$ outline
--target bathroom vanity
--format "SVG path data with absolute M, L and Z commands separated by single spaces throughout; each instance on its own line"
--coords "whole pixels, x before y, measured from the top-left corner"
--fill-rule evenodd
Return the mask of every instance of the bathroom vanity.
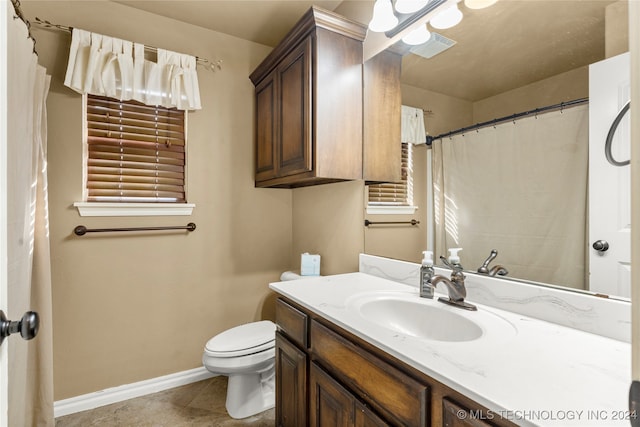
M 630 375 L 628 343 L 565 327 L 479 304 L 477 312 L 470 312 L 419 297 L 415 287 L 363 273 L 352 273 L 270 284 L 278 294 L 276 305 L 276 388 L 276 426 L 441 426 L 628 425 L 626 398 Z
M 514 425 L 492 414 L 488 409 L 406 364 L 342 328 L 280 296 L 276 303 L 276 313 L 279 330 L 276 336 L 276 389 L 276 426 L 325 426 L 329 419 L 332 426 L 385 426 L 390 425 L 423 426 L 499 426 Z

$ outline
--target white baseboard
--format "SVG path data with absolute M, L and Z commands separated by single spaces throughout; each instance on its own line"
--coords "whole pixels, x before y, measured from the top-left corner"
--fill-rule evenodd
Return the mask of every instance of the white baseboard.
M 59 417 L 134 398 L 203 380 L 217 376 L 202 367 L 193 369 L 134 383 L 111 388 L 66 399 L 54 402 L 54 417 Z

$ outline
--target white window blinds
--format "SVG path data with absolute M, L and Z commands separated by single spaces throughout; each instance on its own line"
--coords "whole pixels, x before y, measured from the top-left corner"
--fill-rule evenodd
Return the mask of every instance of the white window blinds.
M 124 101 L 91 95 L 87 95 L 86 116 L 87 140 L 87 157 L 86 202 L 185 202 L 185 116 L 183 111 L 159 106 L 153 107 L 132 101 Z
M 412 176 L 413 172 L 412 161 L 412 144 L 406 143 L 402 143 L 401 168 L 402 177 L 400 182 L 396 183 L 388 183 L 369 185 L 368 194 L 368 204 L 371 206 L 413 206 L 413 185 Z

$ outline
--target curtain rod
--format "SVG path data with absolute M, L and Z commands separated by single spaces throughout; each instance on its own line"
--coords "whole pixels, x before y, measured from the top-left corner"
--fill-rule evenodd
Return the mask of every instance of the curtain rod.
M 42 20 L 38 17 L 35 18 L 35 23 L 48 29 L 52 29 L 61 31 L 66 32 L 71 34 L 73 30 L 73 27 L 70 27 L 52 23 L 46 20 Z M 222 68 L 222 60 L 212 61 L 208 59 L 196 56 L 196 62 L 204 67 L 208 70 L 212 71 L 221 70 Z M 158 48 L 152 46 L 144 45 L 145 51 L 153 53 L 157 53 Z M 19 0 L 14 0 L 17 1 L 19 4 Z
M 472 130 L 476 130 L 481 128 L 495 125 L 504 122 L 510 121 L 543 112 L 551 111 L 579 105 L 586 103 L 590 100 L 587 98 L 581 98 L 579 99 L 573 100 L 531 110 L 483 122 L 467 127 L 462 128 L 435 136 L 436 137 L 427 136 L 427 145 L 431 145 L 434 140 L 448 137 Z

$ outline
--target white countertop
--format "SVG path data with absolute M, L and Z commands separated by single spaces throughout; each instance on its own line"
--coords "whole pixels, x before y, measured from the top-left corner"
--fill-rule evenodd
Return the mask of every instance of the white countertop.
M 453 307 L 447 308 L 474 320 L 485 330 L 482 337 L 473 341 L 451 342 L 425 340 L 405 335 L 376 325 L 362 316 L 347 304 L 357 295 L 366 292 L 392 291 L 414 294 L 418 298 L 417 288 L 363 273 L 350 273 L 338 275 L 271 283 L 271 289 L 378 347 L 406 363 L 519 425 L 528 426 L 628 426 L 628 391 L 631 381 L 631 346 L 627 343 L 479 304 L 477 312 L 470 312 Z

